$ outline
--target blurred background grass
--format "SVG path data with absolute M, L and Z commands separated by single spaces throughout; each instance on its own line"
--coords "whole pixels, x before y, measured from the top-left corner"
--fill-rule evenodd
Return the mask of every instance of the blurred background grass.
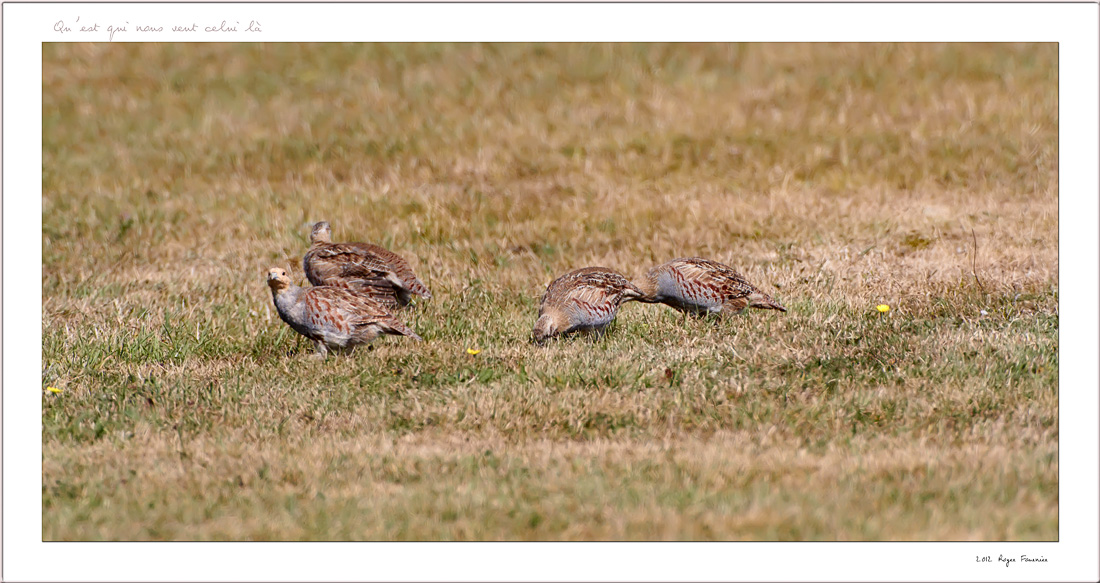
M 65 44 L 43 47 L 43 383 L 63 391 L 43 394 L 45 539 L 599 539 L 1054 539 L 1057 535 L 1057 46 L 1053 44 Z M 374 241 L 408 257 L 436 297 L 402 316 L 428 341 L 421 347 L 393 340 L 323 364 L 306 363 L 307 347 L 274 316 L 263 275 L 272 265 L 288 268 L 299 282 L 310 224 L 329 219 L 337 240 Z M 539 295 L 553 276 L 583 265 L 608 265 L 635 277 L 654 264 L 682 255 L 708 256 L 735 266 L 792 310 L 783 316 L 754 313 L 723 323 L 686 322 L 663 307 L 627 306 L 606 342 L 568 341 L 541 351 L 526 345 Z

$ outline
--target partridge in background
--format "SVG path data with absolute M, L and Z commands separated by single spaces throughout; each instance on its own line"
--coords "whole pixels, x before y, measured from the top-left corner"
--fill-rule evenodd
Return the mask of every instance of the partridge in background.
M 569 272 L 551 282 L 541 300 L 538 317 L 533 329 L 533 341 L 540 343 L 553 336 L 588 330 L 601 331 L 614 320 L 620 306 L 627 301 L 648 301 L 644 293 L 622 275 L 609 268 L 601 267 L 586 267 Z
M 382 334 L 408 336 L 420 342 L 421 338 L 416 333 L 399 321 L 380 304 L 369 297 L 347 288 L 328 286 L 303 288 L 293 284 L 285 270 L 277 267 L 269 270 L 267 278 L 279 316 L 293 329 L 313 342 L 318 356 L 324 359 L 329 349 L 347 349 L 356 345 L 369 343 Z
M 703 258 L 692 257 L 675 259 L 649 270 L 639 287 L 651 301 L 663 303 L 686 314 L 736 314 L 748 307 L 786 311 L 786 309 L 772 298 L 747 282 L 743 276 L 729 266 Z
M 388 309 L 394 309 L 408 305 L 415 294 L 427 299 L 433 297 L 427 287 L 418 279 L 405 259 L 394 253 L 376 245 L 365 243 L 332 243 L 330 225 L 322 220 L 314 225 L 310 237 L 311 246 L 303 259 L 303 267 L 309 281 L 315 286 L 335 286 L 353 289 L 369 296 Z

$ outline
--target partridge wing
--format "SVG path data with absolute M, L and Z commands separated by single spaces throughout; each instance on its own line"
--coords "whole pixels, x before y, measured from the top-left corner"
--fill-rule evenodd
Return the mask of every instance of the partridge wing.
M 304 290 L 300 301 L 304 302 L 304 325 L 316 335 L 324 332 L 334 333 L 346 335 L 351 333 L 347 296 L 351 293 L 341 288 L 325 287 L 315 287 Z
M 381 257 L 360 245 L 348 244 L 334 244 L 326 246 L 323 250 L 319 250 L 318 257 L 329 269 L 332 276 L 344 280 L 352 280 L 361 279 L 369 281 L 375 279 L 386 279 L 392 271 L 385 260 Z
M 343 306 L 347 310 L 351 327 L 357 330 L 365 330 L 371 327 L 376 327 L 383 333 L 397 335 L 409 336 L 418 340 L 422 340 L 417 334 L 403 323 L 396 319 L 383 304 L 363 294 L 356 293 L 348 290 L 342 290 L 346 292 Z
M 676 268 L 686 281 L 694 282 L 701 288 L 715 292 L 721 296 L 725 301 L 729 301 L 746 297 L 755 292 L 756 288 L 747 282 L 742 275 L 727 265 L 701 258 L 688 258 L 681 260 L 677 260 Z
M 387 275 L 393 283 L 412 293 L 428 299 L 433 296 L 425 285 L 419 280 L 406 260 L 392 251 L 374 245 L 364 244 L 357 244 L 373 255 L 384 264 L 387 271 Z

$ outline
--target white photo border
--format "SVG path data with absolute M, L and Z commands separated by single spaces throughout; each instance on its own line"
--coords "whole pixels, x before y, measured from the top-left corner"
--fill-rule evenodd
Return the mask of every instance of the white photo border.
M 3 8 L 3 578 L 10 581 L 197 581 L 650 580 L 861 581 L 1096 580 L 1099 576 L 1098 441 L 1100 325 L 1100 203 L 1097 162 L 1100 158 L 1098 6 L 1090 3 L 786 4 L 303 4 L 299 3 L 185 4 L 5 4 Z M 484 41 L 583 41 L 830 42 L 1015 41 L 1059 43 L 1059 294 L 1068 319 L 1059 321 L 1059 505 L 1059 543 L 80 543 L 42 542 L 41 322 L 41 236 L 42 42 L 109 41 L 106 33 L 55 32 L 58 20 L 70 27 L 79 22 L 131 23 L 113 42 Z M 992 567 L 975 563 L 975 555 L 1043 555 L 1048 563 Z M 237 32 L 170 32 L 172 24 L 218 25 L 221 20 Z M 139 22 L 167 25 L 162 33 L 133 32 Z M 260 33 L 242 30 L 254 21 Z

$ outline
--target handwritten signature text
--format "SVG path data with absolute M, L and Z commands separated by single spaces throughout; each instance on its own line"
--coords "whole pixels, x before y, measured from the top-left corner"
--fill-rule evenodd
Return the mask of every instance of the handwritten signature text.
M 1009 557 L 1002 555 L 998 555 L 996 562 L 999 563 L 1003 563 L 1005 567 L 1008 567 L 1014 563 L 1018 562 L 1023 563 L 1047 563 L 1048 559 L 1042 556 L 1036 557 L 1030 557 L 1026 555 L 1021 555 L 1017 558 L 1013 557 Z M 992 555 L 988 555 L 984 556 L 976 556 L 976 562 L 981 563 L 993 563 Z
M 62 35 L 70 33 L 107 33 L 109 41 L 114 41 L 116 36 L 122 33 L 132 32 L 137 33 L 160 33 L 165 31 L 165 25 L 161 24 L 142 23 L 131 25 L 128 20 L 121 23 L 109 23 L 102 27 L 100 22 L 80 23 L 79 15 L 71 25 L 62 20 L 56 21 L 53 26 L 53 31 Z M 259 33 L 263 32 L 260 21 L 250 20 L 247 25 L 242 26 L 241 21 L 232 21 L 223 20 L 219 23 L 203 25 L 193 22 L 189 24 L 181 23 L 172 24 L 168 29 L 172 32 L 236 33 L 234 32 Z

